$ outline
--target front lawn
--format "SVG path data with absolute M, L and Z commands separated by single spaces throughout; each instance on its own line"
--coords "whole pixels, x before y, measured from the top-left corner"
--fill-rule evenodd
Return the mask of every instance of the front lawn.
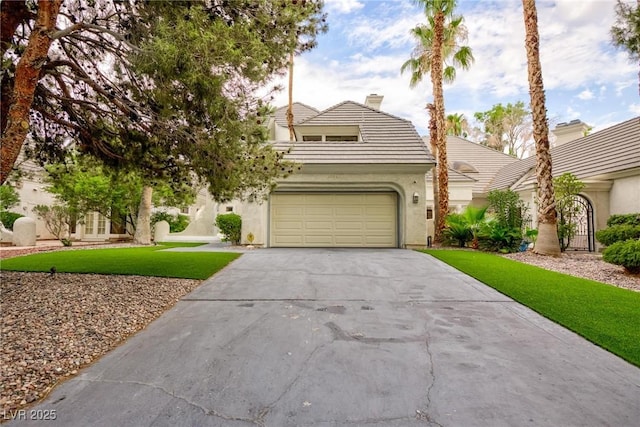
M 128 248 L 66 250 L 42 253 L 2 260 L 0 264 L 0 270 L 35 272 L 49 272 L 54 265 L 58 273 L 89 273 L 113 275 L 135 275 L 195 279 L 203 280 L 211 276 L 238 257 L 239 253 L 211 252 L 173 252 L 161 251 L 170 247 L 193 246 L 198 246 L 202 244 L 162 243 L 156 246 Z
M 577 277 L 550 271 L 504 258 L 500 256 L 482 252 L 454 250 L 424 250 L 421 251 L 434 257 L 471 276 L 552 320 L 568 328 L 596 344 L 640 367 L 640 293 Z

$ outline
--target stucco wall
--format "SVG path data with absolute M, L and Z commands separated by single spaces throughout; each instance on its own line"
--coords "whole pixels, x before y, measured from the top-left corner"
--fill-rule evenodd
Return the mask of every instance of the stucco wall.
M 394 191 L 398 193 L 399 213 L 399 242 L 402 247 L 424 247 L 426 243 L 426 233 L 425 210 L 426 204 L 424 180 L 424 172 L 418 173 L 329 173 L 325 173 L 298 173 L 282 181 L 274 191 L 294 191 L 298 192 L 319 191 L 331 192 L 342 191 Z M 243 219 L 242 243 L 247 244 L 246 237 L 249 232 L 253 233 L 255 237 L 254 245 L 268 245 L 269 209 L 269 201 L 255 201 L 237 203 L 237 212 L 242 215 Z M 418 193 L 418 204 L 413 203 L 413 193 Z
M 44 185 L 36 178 L 32 180 L 24 179 L 21 184 L 20 188 L 16 188 L 20 198 L 20 204 L 10 210 L 14 212 L 19 213 L 36 221 L 36 234 L 38 240 L 56 239 L 46 228 L 44 221 L 40 220 L 33 211 L 33 208 L 38 205 L 46 205 L 50 206 L 54 204 L 54 197 L 44 189 Z
M 613 184 L 610 193 L 610 214 L 619 214 L 636 213 L 640 212 L 640 175 L 631 177 L 616 179 Z

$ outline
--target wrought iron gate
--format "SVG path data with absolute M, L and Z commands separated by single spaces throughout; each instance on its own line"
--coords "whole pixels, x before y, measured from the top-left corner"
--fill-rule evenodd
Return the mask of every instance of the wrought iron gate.
M 572 220 L 576 225 L 576 230 L 575 235 L 569 239 L 565 238 L 561 245 L 566 246 L 566 250 L 595 252 L 594 227 L 594 216 L 592 204 L 589 200 L 582 196 L 576 195 L 573 199 L 574 213 Z M 561 215 L 560 222 L 564 221 Z

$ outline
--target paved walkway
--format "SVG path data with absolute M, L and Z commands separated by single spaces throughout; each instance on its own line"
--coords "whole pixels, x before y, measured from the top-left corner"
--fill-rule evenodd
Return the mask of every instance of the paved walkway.
M 35 410 L 56 411 L 56 425 L 73 426 L 361 426 L 636 426 L 640 417 L 640 370 L 463 274 L 424 254 L 403 250 L 262 249 L 248 252 L 193 292 L 153 324 L 77 376 L 56 388 Z

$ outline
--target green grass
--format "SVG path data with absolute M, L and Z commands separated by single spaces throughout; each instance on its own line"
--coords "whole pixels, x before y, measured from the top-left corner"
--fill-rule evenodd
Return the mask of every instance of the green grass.
M 87 273 L 117 275 L 134 275 L 197 279 L 203 280 L 211 276 L 240 255 L 236 253 L 214 252 L 167 252 L 161 250 L 176 247 L 190 247 L 203 245 L 200 243 L 176 243 L 172 242 L 146 247 L 58 251 L 42 253 L 7 259 L 0 262 L 0 270 L 39 272 L 49 272 L 53 265 L 59 273 Z
M 488 253 L 457 250 L 422 250 L 432 256 L 473 277 L 550 319 L 562 325 L 635 365 L 640 366 L 640 293 L 564 274 L 549 271 L 533 266 L 521 263 Z

